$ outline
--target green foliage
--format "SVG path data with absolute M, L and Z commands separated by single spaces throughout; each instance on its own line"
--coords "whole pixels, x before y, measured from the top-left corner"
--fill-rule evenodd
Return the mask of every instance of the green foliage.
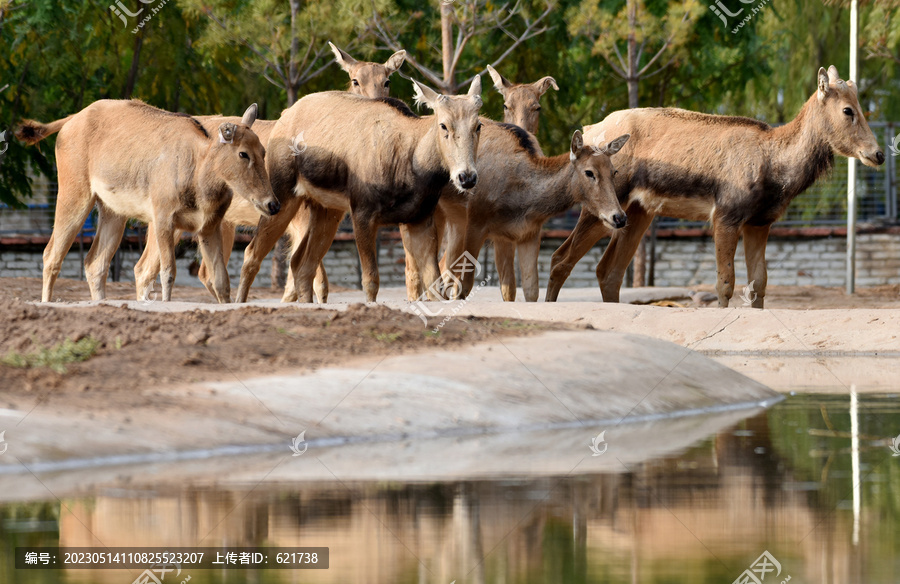
M 66 373 L 66 364 L 85 361 L 94 355 L 101 342 L 93 337 L 89 336 L 76 341 L 68 339 L 49 348 L 38 345 L 35 350 L 29 353 L 20 353 L 10 352 L 0 360 L 5 365 L 18 368 L 30 368 L 47 367 L 59 373 Z
M 57 0 L 0 0 L 0 131 L 13 128 L 22 117 L 50 121 L 76 112 L 97 99 L 133 96 L 165 109 L 196 114 L 240 114 L 251 101 L 259 103 L 261 118 L 275 119 L 288 104 L 291 84 L 282 77 L 293 57 L 298 78 L 297 94 L 347 87 L 347 75 L 330 61 L 329 39 L 361 60 L 383 61 L 393 52 L 376 33 L 374 14 L 412 58 L 441 75 L 440 0 L 302 0 L 292 29 L 290 3 L 284 0 L 169 0 L 137 34 L 132 34 L 137 17 L 126 26 L 104 4 Z M 638 9 L 636 39 L 647 43 L 639 63 L 644 67 L 666 40 L 672 40 L 664 53 L 638 85 L 641 106 L 672 106 L 707 112 L 754 116 L 775 124 L 790 120 L 813 92 L 817 67 L 833 64 L 847 77 L 849 9 L 816 0 L 770 0 L 739 31 L 732 28 L 753 7 L 733 0 L 721 0 L 732 11 L 747 10 L 726 24 L 701 0 L 634 0 Z M 609 65 L 618 61 L 613 45 L 622 53 L 629 28 L 625 0 L 552 0 L 554 8 L 542 23 L 548 30 L 522 43 L 497 65 L 499 72 L 516 83 L 530 82 L 552 74 L 561 88 L 544 95 L 539 138 L 546 154 L 565 152 L 573 131 L 628 106 L 627 84 Z M 893 7 L 880 3 L 867 3 L 860 9 L 860 99 L 874 119 L 898 119 L 900 112 L 896 76 L 900 62 L 900 18 Z M 455 22 L 464 22 L 478 9 L 483 28 L 466 43 L 454 75 L 460 83 L 503 56 L 505 49 L 547 6 L 545 0 L 521 0 L 520 10 L 499 29 L 489 26 L 516 4 L 482 0 L 457 0 L 452 5 Z M 55 178 L 53 137 L 31 148 L 12 140 L 0 167 L 0 202 L 12 205 L 25 203 L 32 192 L 25 170 Z M 484 85 L 485 116 L 502 118 L 502 99 L 487 81 Z M 412 100 L 411 82 L 395 77 L 391 92 L 403 100 Z M 424 77 L 407 62 L 400 73 L 420 80 Z M 292 30 L 296 31 L 299 51 L 291 51 Z M 137 10 L 137 0 L 122 0 Z

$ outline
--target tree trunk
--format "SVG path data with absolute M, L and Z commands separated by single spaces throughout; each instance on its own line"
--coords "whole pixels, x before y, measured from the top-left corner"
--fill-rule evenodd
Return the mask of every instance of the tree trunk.
M 143 42 L 143 32 L 141 31 L 135 38 L 135 40 L 131 65 L 122 94 L 122 99 L 131 99 L 135 86 L 138 73 L 141 49 Z
M 637 108 L 639 84 L 638 72 L 636 31 L 637 25 L 635 0 L 628 0 L 629 33 L 627 51 L 628 69 L 627 84 L 629 104 L 629 108 Z M 634 257 L 632 286 L 637 287 L 645 286 L 646 262 L 645 238 L 642 238 L 639 244 Z
M 451 68 L 454 50 L 452 36 L 452 8 L 450 3 L 441 2 L 441 15 L 442 49 L 443 75 L 444 86 L 441 90 L 444 94 L 455 94 L 454 73 Z
M 297 61 L 299 52 L 299 40 L 297 30 L 297 21 L 300 8 L 300 0 L 290 0 L 291 14 L 291 34 L 290 61 L 288 69 L 288 80 L 286 86 L 287 107 L 291 107 L 297 100 L 299 90 L 298 83 Z M 287 248 L 287 236 L 283 235 L 277 242 L 273 251 L 270 284 L 271 289 L 276 291 L 283 290 L 286 284 L 287 272 L 286 258 Z

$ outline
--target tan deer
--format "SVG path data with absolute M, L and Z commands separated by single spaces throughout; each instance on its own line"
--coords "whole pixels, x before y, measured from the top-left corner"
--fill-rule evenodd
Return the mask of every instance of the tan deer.
M 538 292 L 537 265 L 542 226 L 551 217 L 579 203 L 614 230 L 626 225 L 626 217 L 619 204 L 613 184 L 614 169 L 610 158 L 620 150 L 630 137 L 626 134 L 600 146 L 585 147 L 580 130 L 574 133 L 569 152 L 553 157 L 543 157 L 534 136 L 516 126 L 485 121 L 479 159 L 479 185 L 464 193 L 446 192 L 442 194 L 440 205 L 446 215 L 448 226 L 465 225 L 464 237 L 451 237 L 447 252 L 448 263 L 467 253 L 476 258 L 486 238 L 505 243 L 513 250 L 518 246 L 524 291 L 528 300 L 536 301 Z M 475 273 L 470 270 L 455 274 L 462 283 L 461 297 L 465 297 L 472 289 Z
M 790 202 L 833 166 L 834 153 L 858 159 L 870 167 L 884 163 L 885 157 L 865 119 L 857 98 L 858 87 L 851 81 L 841 80 L 834 66 L 818 71 L 817 89 L 791 123 L 775 128 L 754 119 L 701 114 L 678 109 L 652 108 L 626 110 L 613 113 L 600 123 L 586 128 L 585 137 L 588 142 L 603 134 L 627 132 L 632 136 L 617 158 L 616 190 L 628 214 L 628 228 L 615 232 L 596 270 L 604 302 L 617 302 L 625 270 L 642 236 L 655 214 L 690 220 L 711 220 L 716 251 L 718 300 L 721 307 L 727 307 L 734 292 L 735 272 L 733 262 L 739 237 L 743 235 L 748 277 L 757 295 L 751 306 L 763 309 L 767 280 L 765 249 L 770 226 L 782 215 Z M 546 300 L 553 301 L 577 261 L 608 231 L 606 225 L 584 209 L 573 232 L 553 256 Z
M 31 145 L 58 131 L 56 150 L 59 188 L 53 232 L 44 253 L 42 301 L 49 302 L 64 257 L 95 203 L 100 211 L 97 232 L 85 261 L 85 272 L 93 300 L 103 299 L 110 260 L 120 243 L 128 218 L 154 223 L 161 264 L 163 301 L 169 301 L 175 276 L 174 234 L 177 229 L 197 232 L 202 254 L 213 270 L 212 287 L 219 302 L 230 302 L 230 288 L 223 256 L 221 222 L 234 194 L 255 206 L 260 214 L 276 215 L 280 208 L 265 171 L 264 148 L 251 129 L 256 117 L 256 104 L 248 108 L 239 124 L 224 122 L 211 134 L 191 116 L 163 111 L 136 100 L 99 100 L 78 113 L 47 125 L 26 119 L 17 131 L 18 138 Z
M 406 52 L 401 50 L 395 53 L 383 64 L 359 61 L 329 42 L 337 63 L 350 75 L 351 81 L 348 90 L 352 93 L 371 98 L 387 97 L 389 93 L 390 76 L 399 69 L 405 60 Z M 235 234 L 235 226 L 255 227 L 258 223 L 260 215 L 253 206 L 243 199 L 234 199 L 225 216 L 223 224 L 224 258 L 226 266 L 232 250 Z M 148 226 L 147 245 L 140 259 L 135 266 L 135 276 L 138 299 L 148 298 L 153 282 L 159 272 L 159 259 L 153 225 Z M 310 212 L 309 205 L 316 205 L 311 201 L 305 201 L 296 212 L 287 230 L 292 244 L 291 255 L 302 243 L 306 235 Z M 319 303 L 327 303 L 328 283 L 324 267 L 320 262 L 313 287 Z M 253 129 L 264 146 L 277 121 L 257 120 Z M 196 116 L 207 130 L 211 131 L 222 122 L 237 123 L 237 118 L 214 116 Z M 293 278 L 288 278 L 282 302 L 296 301 Z M 212 293 L 211 280 L 205 263 L 201 263 L 198 277 Z
M 530 84 L 514 84 L 497 72 L 492 66 L 488 65 L 487 70 L 494 82 L 494 86 L 504 99 L 504 123 L 517 125 L 533 135 L 538 131 L 541 106 L 540 99 L 549 88 L 560 89 L 553 77 L 547 76 Z M 465 212 L 452 204 L 446 197 L 442 197 L 435 214 L 435 221 L 438 237 L 453 240 L 447 247 L 459 250 L 464 249 L 466 235 Z M 507 301 L 514 301 L 516 294 L 515 257 L 516 246 L 512 241 L 497 237 L 493 241 L 502 297 Z M 406 265 L 406 280 L 408 299 L 412 301 L 419 298 L 428 282 L 423 281 L 408 251 Z M 533 241 L 528 241 L 519 251 L 521 273 L 537 274 L 537 257 L 532 254 L 536 249 Z M 538 301 L 537 277 L 525 289 L 526 301 Z M 533 265 L 523 265 L 523 256 L 528 256 L 528 262 L 533 261 Z M 401 233 L 406 241 L 405 229 L 401 225 Z M 460 256 L 456 255 L 445 259 L 452 261 Z M 484 184 L 476 190 L 483 193 Z
M 299 301 L 311 302 L 314 272 L 331 243 L 342 216 L 350 211 L 362 268 L 362 279 L 367 301 L 375 302 L 379 286 L 375 241 L 380 225 L 406 223 L 411 237 L 410 250 L 431 281 L 438 277 L 437 250 L 432 216 L 443 188 L 451 181 L 460 191 L 474 187 L 477 181 L 475 161 L 481 125 L 477 112 L 481 106 L 481 78 L 476 76 L 466 96 L 444 96 L 414 81 L 417 101 L 430 107 L 435 115 L 421 119 L 401 101 L 388 98 L 371 100 L 340 92 L 326 92 L 308 95 L 286 110 L 269 138 L 267 164 L 273 188 L 280 200 L 313 199 L 325 210 L 312 212 L 309 235 L 291 258 L 291 266 Z M 246 252 L 237 300 L 244 301 L 261 262 L 288 224 L 282 217 L 274 221 L 262 218 L 256 235 Z M 305 148 L 301 151 L 290 147 L 302 131 Z

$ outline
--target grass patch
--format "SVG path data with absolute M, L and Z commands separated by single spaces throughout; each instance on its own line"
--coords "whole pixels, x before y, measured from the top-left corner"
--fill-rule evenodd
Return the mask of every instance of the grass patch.
M 401 337 L 401 333 L 397 332 L 390 333 L 386 333 L 378 332 L 374 330 L 369 330 L 368 334 L 378 341 L 389 342 L 395 342 Z
M 58 373 L 66 373 L 66 364 L 85 361 L 94 355 L 101 342 L 93 337 L 89 336 L 76 341 L 68 339 L 49 348 L 38 345 L 35 351 L 23 354 L 12 352 L 8 353 L 0 362 L 11 367 L 28 368 L 47 367 Z

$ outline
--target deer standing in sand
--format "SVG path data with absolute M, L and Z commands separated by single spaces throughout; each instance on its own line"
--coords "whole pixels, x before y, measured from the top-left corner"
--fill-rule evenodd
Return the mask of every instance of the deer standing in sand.
M 832 167 L 835 154 L 856 158 L 868 166 L 878 166 L 886 160 L 859 106 L 857 85 L 840 79 L 834 66 L 818 69 L 816 90 L 791 123 L 775 128 L 754 119 L 703 114 L 671 108 L 643 108 L 615 112 L 598 124 L 586 127 L 585 138 L 588 142 L 603 134 L 628 132 L 632 136 L 617 158 L 616 191 L 628 215 L 628 227 L 614 233 L 596 271 L 603 298 L 607 302 L 617 302 L 626 267 L 633 257 L 639 241 L 655 215 L 712 222 L 717 268 L 717 294 L 720 307 L 727 307 L 734 292 L 735 280 L 734 257 L 739 237 L 743 235 L 749 281 L 755 284 L 756 297 L 751 306 L 763 309 L 767 280 L 765 249 L 770 226 L 783 214 L 789 203 Z M 609 233 L 607 226 L 584 208 L 574 230 L 553 256 L 546 300 L 554 301 L 576 262 L 601 238 Z
M 321 212 L 312 207 L 308 235 L 290 260 L 299 301 L 311 302 L 314 271 L 329 247 L 344 214 L 350 211 L 362 268 L 363 287 L 368 301 L 375 302 L 379 286 L 375 241 L 379 226 L 406 223 L 411 241 L 409 248 L 431 282 L 438 277 L 436 240 L 434 236 L 433 213 L 443 188 L 451 181 L 460 191 L 476 186 L 475 160 L 480 132 L 481 82 L 476 76 L 466 96 L 444 96 L 414 81 L 417 101 L 433 109 L 435 115 L 421 119 L 402 102 L 391 98 L 372 100 L 341 92 L 326 92 L 307 95 L 285 111 L 269 139 L 266 163 L 273 189 L 281 201 L 311 199 L 321 206 Z M 237 300 L 244 301 L 262 260 L 287 227 L 283 216 L 273 221 L 263 217 L 253 240 L 246 250 Z M 305 150 L 291 149 L 294 138 L 303 132 Z
M 212 287 L 219 302 L 230 302 L 230 287 L 224 262 L 221 222 L 234 194 L 250 202 L 262 215 L 276 215 L 280 208 L 265 171 L 264 148 L 251 129 L 256 117 L 256 104 L 248 108 L 239 124 L 224 122 L 211 134 L 191 116 L 163 111 L 136 100 L 101 100 L 66 118 L 47 124 L 25 120 L 16 132 L 18 138 L 31 145 L 58 131 L 56 150 L 59 186 L 53 232 L 44 252 L 42 302 L 50 301 L 62 261 L 95 204 L 99 211 L 98 229 L 85 260 L 85 272 L 93 300 L 104 299 L 109 263 L 119 245 L 129 217 L 155 224 L 161 265 L 163 301 L 169 301 L 175 277 L 174 233 L 177 229 L 197 232 L 202 254 L 213 270 Z
M 618 229 L 626 225 L 626 217 L 619 204 L 613 184 L 614 170 L 611 157 L 619 151 L 630 137 L 626 134 L 600 146 L 586 147 L 580 131 L 574 133 L 568 152 L 554 157 L 543 157 L 534 136 L 514 125 L 485 122 L 481 144 L 479 185 L 464 193 L 444 192 L 440 204 L 447 218 L 447 225 L 464 225 L 463 237 L 451 236 L 448 244 L 447 258 L 459 258 L 465 252 L 476 258 L 486 238 L 507 242 L 511 252 L 518 246 L 523 287 L 528 301 L 536 301 L 538 293 L 537 255 L 539 250 L 542 226 L 549 218 L 566 210 L 579 203 L 612 229 Z M 464 297 L 472 290 L 475 273 L 471 270 L 455 275 L 463 284 L 459 296 Z
M 387 97 L 389 93 L 390 77 L 402 66 L 407 53 L 402 50 L 395 53 L 383 64 L 371 62 L 358 61 L 336 46 L 329 42 L 336 61 L 350 76 L 349 92 L 371 98 Z M 254 206 L 242 199 L 234 199 L 223 220 L 224 260 L 227 265 L 233 246 L 235 235 L 235 226 L 255 227 L 258 223 L 260 215 Z M 138 299 L 145 299 L 149 294 L 153 281 L 159 272 L 159 258 L 153 224 L 148 225 L 146 249 L 135 266 L 135 276 Z M 304 201 L 297 210 L 287 229 L 291 242 L 291 253 L 302 244 L 306 235 L 311 205 L 316 205 L 311 201 Z M 321 304 L 327 302 L 328 282 L 324 267 L 320 261 L 315 278 L 314 286 L 316 297 Z M 253 128 L 263 145 L 267 144 L 269 136 L 277 121 L 271 120 L 257 120 Z M 210 131 L 223 122 L 236 123 L 236 118 L 216 116 L 196 116 L 206 129 Z M 282 302 L 296 301 L 293 278 L 287 278 Z M 198 277 L 212 293 L 211 280 L 205 262 L 200 265 Z
M 487 70 L 494 82 L 494 86 L 504 99 L 504 123 L 518 126 L 532 134 L 537 134 L 541 107 L 540 99 L 549 88 L 559 89 L 555 80 L 548 76 L 530 84 L 514 84 L 497 72 L 492 66 L 488 65 Z M 465 208 L 460 209 L 458 201 L 455 205 L 446 197 L 442 197 L 435 214 L 435 223 L 439 241 L 446 237 L 449 242 L 447 248 L 461 250 L 465 248 L 466 230 Z M 493 238 L 496 264 L 503 298 L 507 301 L 514 301 L 516 293 L 515 258 L 517 248 L 515 243 L 500 236 Z M 519 248 L 520 270 L 524 274 L 535 274 L 532 285 L 530 278 L 525 294 L 528 301 L 536 301 L 538 296 L 536 275 L 537 265 L 537 256 L 532 254 L 532 250 L 537 250 L 530 240 Z M 406 255 L 406 280 L 408 299 L 412 301 L 420 297 L 428 283 L 424 282 L 408 251 Z M 454 261 L 459 255 L 444 258 L 441 263 L 443 268 L 446 260 Z M 406 248 L 406 235 L 404 226 L 400 226 Z M 484 181 L 477 191 L 484 192 Z M 525 143 L 534 142 L 533 138 L 526 138 Z M 540 232 L 536 236 L 539 244 Z M 494 127 L 489 127 L 488 131 L 493 131 Z M 535 141 L 534 147 L 540 150 Z M 451 198 L 456 194 L 450 192 Z

